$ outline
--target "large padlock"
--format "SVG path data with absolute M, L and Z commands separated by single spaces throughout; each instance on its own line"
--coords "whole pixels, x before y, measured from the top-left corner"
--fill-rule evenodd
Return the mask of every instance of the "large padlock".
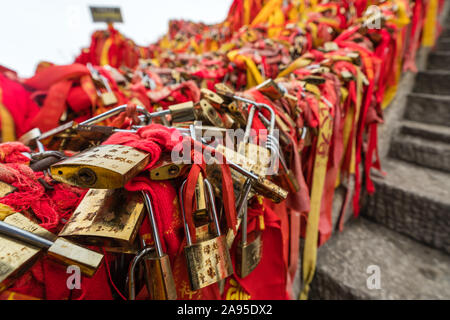
M 175 300 L 177 297 L 175 284 L 170 263 L 169 256 L 163 252 L 157 224 L 154 215 L 152 203 L 150 198 L 146 192 L 142 192 L 142 194 L 147 211 L 149 215 L 149 219 L 152 232 L 152 236 L 154 243 L 154 248 L 145 247 L 133 260 L 129 272 L 129 296 L 130 300 L 135 300 L 135 270 L 138 264 L 143 260 L 145 264 L 149 288 L 148 289 L 151 298 L 155 300 Z
M 130 180 L 143 170 L 149 161 L 149 154 L 128 146 L 122 145 L 101 145 L 89 149 L 55 164 L 50 167 L 51 175 L 55 180 L 83 188 L 102 189 L 110 189 L 121 188 Z
M 118 189 L 90 189 L 79 204 L 72 215 L 59 234 L 59 236 L 65 237 L 87 245 L 103 246 L 108 251 L 129 253 L 137 251 L 134 244 L 140 226 L 144 216 L 144 204 L 139 194 L 125 190 L 123 187 Z
M 190 234 L 185 215 L 183 197 L 186 181 L 181 186 L 179 195 L 184 224 L 186 235 L 187 244 L 184 249 L 191 289 L 195 291 L 224 279 L 233 273 L 233 269 L 229 252 L 225 236 L 221 234 L 219 223 L 216 210 L 212 186 L 206 178 L 204 180 L 205 187 L 208 197 L 208 201 L 209 209 L 213 219 L 215 232 L 216 235 L 213 238 L 193 243 Z
M 8 217 L 4 221 L 0 221 L 0 234 L 4 235 L 15 241 L 19 241 L 47 251 L 48 256 L 60 263 L 67 265 L 77 265 L 82 273 L 88 276 L 93 276 L 103 260 L 103 255 L 78 245 L 65 239 L 56 236 L 47 232 L 27 218 L 18 213 Z

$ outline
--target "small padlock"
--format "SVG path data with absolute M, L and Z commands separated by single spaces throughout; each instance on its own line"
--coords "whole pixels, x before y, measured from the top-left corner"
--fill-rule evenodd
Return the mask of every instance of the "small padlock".
M 169 258 L 167 254 L 163 252 L 160 237 L 153 210 L 151 199 L 146 192 L 142 192 L 142 194 L 149 216 L 150 225 L 152 230 L 152 236 L 154 243 L 154 248 L 145 248 L 133 259 L 132 264 L 129 270 L 129 296 L 130 300 L 135 300 L 135 284 L 134 277 L 135 269 L 139 262 L 144 259 L 146 269 L 149 288 L 148 289 L 151 299 L 156 300 L 175 300 L 177 297 L 176 289 Z
M 184 181 L 180 189 L 179 197 L 180 199 L 187 242 L 186 246 L 184 249 L 190 282 L 191 289 L 195 291 L 224 279 L 233 273 L 233 269 L 229 252 L 225 236 L 221 234 L 214 199 L 212 187 L 208 180 L 205 177 L 204 182 L 208 198 L 209 209 L 212 216 L 216 232 L 216 236 L 210 239 L 193 243 L 191 238 L 186 220 L 183 197 L 186 181 Z
M 268 97 L 273 100 L 277 100 L 283 97 L 284 93 L 283 89 L 272 79 L 267 79 L 267 80 L 263 82 L 255 88 L 260 92 Z
M 130 180 L 145 168 L 149 161 L 149 154 L 128 146 L 122 145 L 101 145 L 89 149 L 55 164 L 50 167 L 51 175 L 55 180 L 83 188 L 104 189 L 110 189 L 121 188 Z
M 200 91 L 203 98 L 208 100 L 214 108 L 219 109 L 220 109 L 223 103 L 224 103 L 224 99 L 221 96 L 210 90 L 205 88 L 202 88 Z
M 224 123 L 219 114 L 213 106 L 205 99 L 201 99 L 199 104 L 200 106 L 201 114 L 201 118 L 209 122 L 214 126 L 220 127 L 224 127 Z
M 165 180 L 174 179 L 182 175 L 187 171 L 190 166 L 188 164 L 180 163 L 176 163 L 167 158 L 165 159 L 160 159 L 150 170 L 150 179 L 158 181 Z
M 106 92 L 102 92 L 100 95 L 100 97 L 104 106 L 107 107 L 111 106 L 117 103 L 118 102 L 117 98 L 111 88 L 108 81 L 104 76 L 100 75 L 100 78 L 106 90 Z
M 242 237 L 236 248 L 236 271 L 238 276 L 242 278 L 247 276 L 256 268 L 260 261 L 262 256 L 262 245 L 261 230 L 255 230 L 249 234 L 247 234 L 247 225 L 248 221 L 247 212 L 247 208 L 246 204 L 243 210 L 242 225 L 241 231 Z M 245 198 L 245 203 L 247 202 Z

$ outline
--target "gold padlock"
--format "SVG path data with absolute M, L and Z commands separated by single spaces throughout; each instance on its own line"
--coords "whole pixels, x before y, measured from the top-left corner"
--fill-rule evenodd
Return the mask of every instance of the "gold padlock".
M 139 194 L 120 188 L 118 189 L 90 189 L 86 194 L 64 227 L 59 234 L 59 236 L 65 237 L 87 245 L 103 246 L 115 252 L 123 252 L 128 253 L 136 250 L 133 245 L 144 215 L 144 205 Z
M 194 121 L 195 119 L 194 105 L 192 101 L 188 101 L 188 102 L 181 103 L 169 106 L 168 108 L 171 116 L 172 123 L 178 123 L 185 122 Z
M 180 163 L 176 163 L 167 158 L 163 156 L 150 170 L 150 179 L 157 181 L 165 180 L 174 179 L 186 173 L 190 166 L 188 164 Z
M 280 86 L 272 79 L 267 79 L 267 80 L 263 82 L 255 88 L 260 92 L 268 97 L 273 100 L 277 100 L 283 97 L 284 93 Z
M 207 100 L 203 99 L 201 99 L 199 104 L 200 106 L 201 113 L 201 117 L 205 120 L 209 122 L 214 126 L 220 127 L 224 127 L 224 125 L 223 121 L 220 116 L 216 110 Z
M 84 188 L 103 189 L 114 189 L 123 187 L 129 181 L 145 168 L 149 161 L 149 154 L 128 146 L 122 145 L 101 145 L 89 149 L 79 154 L 52 165 L 50 169 L 53 179 L 72 185 Z
M 43 249 L 47 251 L 48 256 L 60 263 L 67 265 L 77 265 L 82 273 L 90 277 L 93 276 L 103 260 L 103 255 L 96 252 L 80 246 L 65 239 L 59 238 L 45 230 L 41 227 L 19 213 L 8 217 L 4 221 L 0 221 L 0 234 L 21 242 L 31 245 L 39 250 Z
M 39 248 L 0 234 L 0 293 L 9 287 L 21 276 L 34 265 L 34 264 L 41 256 L 42 252 Z
M 117 98 L 114 93 L 115 92 L 109 91 L 105 92 L 102 92 L 100 96 L 103 106 L 108 107 L 114 105 L 118 102 Z
M 226 104 L 227 103 L 231 103 L 233 99 L 234 94 L 235 94 L 234 90 L 230 88 L 230 87 L 223 83 L 217 83 L 214 86 L 215 91 L 216 89 L 216 93 L 220 95 Z
M 220 96 L 214 92 L 208 89 L 204 88 L 203 87 L 200 91 L 203 98 L 208 100 L 214 108 L 219 109 L 224 102 L 224 99 Z
M 262 235 L 260 230 L 256 230 L 247 235 L 247 210 L 245 210 L 242 225 L 242 239 L 238 244 L 236 248 L 236 272 L 239 277 L 243 278 L 249 275 L 258 265 L 261 259 L 262 255 Z
M 224 279 L 233 273 L 233 269 L 225 236 L 221 234 L 213 194 L 212 187 L 208 180 L 204 178 L 205 187 L 208 197 L 208 202 L 216 232 L 216 236 L 210 239 L 193 243 L 189 231 L 185 215 L 183 197 L 186 181 L 181 186 L 179 195 L 186 235 L 187 244 L 184 249 L 190 282 L 191 289 L 195 291 Z

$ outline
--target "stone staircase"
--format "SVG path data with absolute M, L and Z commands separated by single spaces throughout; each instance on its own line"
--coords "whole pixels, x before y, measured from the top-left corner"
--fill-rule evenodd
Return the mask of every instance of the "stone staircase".
M 318 250 L 317 267 L 315 277 L 311 286 L 310 299 L 450 299 L 450 22 L 443 32 L 434 51 L 429 54 L 427 68 L 417 73 L 412 91 L 407 95 L 404 115 L 398 124 L 398 129 L 392 136 L 387 157 L 382 163 L 386 176 L 372 172 L 376 190 L 375 194 L 366 198 L 366 205 L 361 217 L 348 223 L 343 232 L 337 234 Z M 369 288 L 367 281 L 372 276 L 371 265 L 379 268 L 380 288 Z

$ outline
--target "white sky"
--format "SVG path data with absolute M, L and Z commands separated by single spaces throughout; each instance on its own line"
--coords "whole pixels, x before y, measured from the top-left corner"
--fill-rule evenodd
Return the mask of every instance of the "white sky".
M 0 0 L 0 64 L 17 71 L 21 77 L 28 77 L 33 75 L 38 61 L 45 60 L 58 64 L 67 64 L 72 62 L 79 53 L 81 48 L 89 46 L 91 33 L 98 29 L 106 29 L 106 23 L 93 23 L 90 15 L 89 6 L 120 6 L 124 23 L 116 24 L 116 28 L 140 45 L 147 45 L 155 41 L 168 30 L 168 20 L 180 18 L 208 23 L 214 23 L 223 21 L 233 0 L 104 0 Z

